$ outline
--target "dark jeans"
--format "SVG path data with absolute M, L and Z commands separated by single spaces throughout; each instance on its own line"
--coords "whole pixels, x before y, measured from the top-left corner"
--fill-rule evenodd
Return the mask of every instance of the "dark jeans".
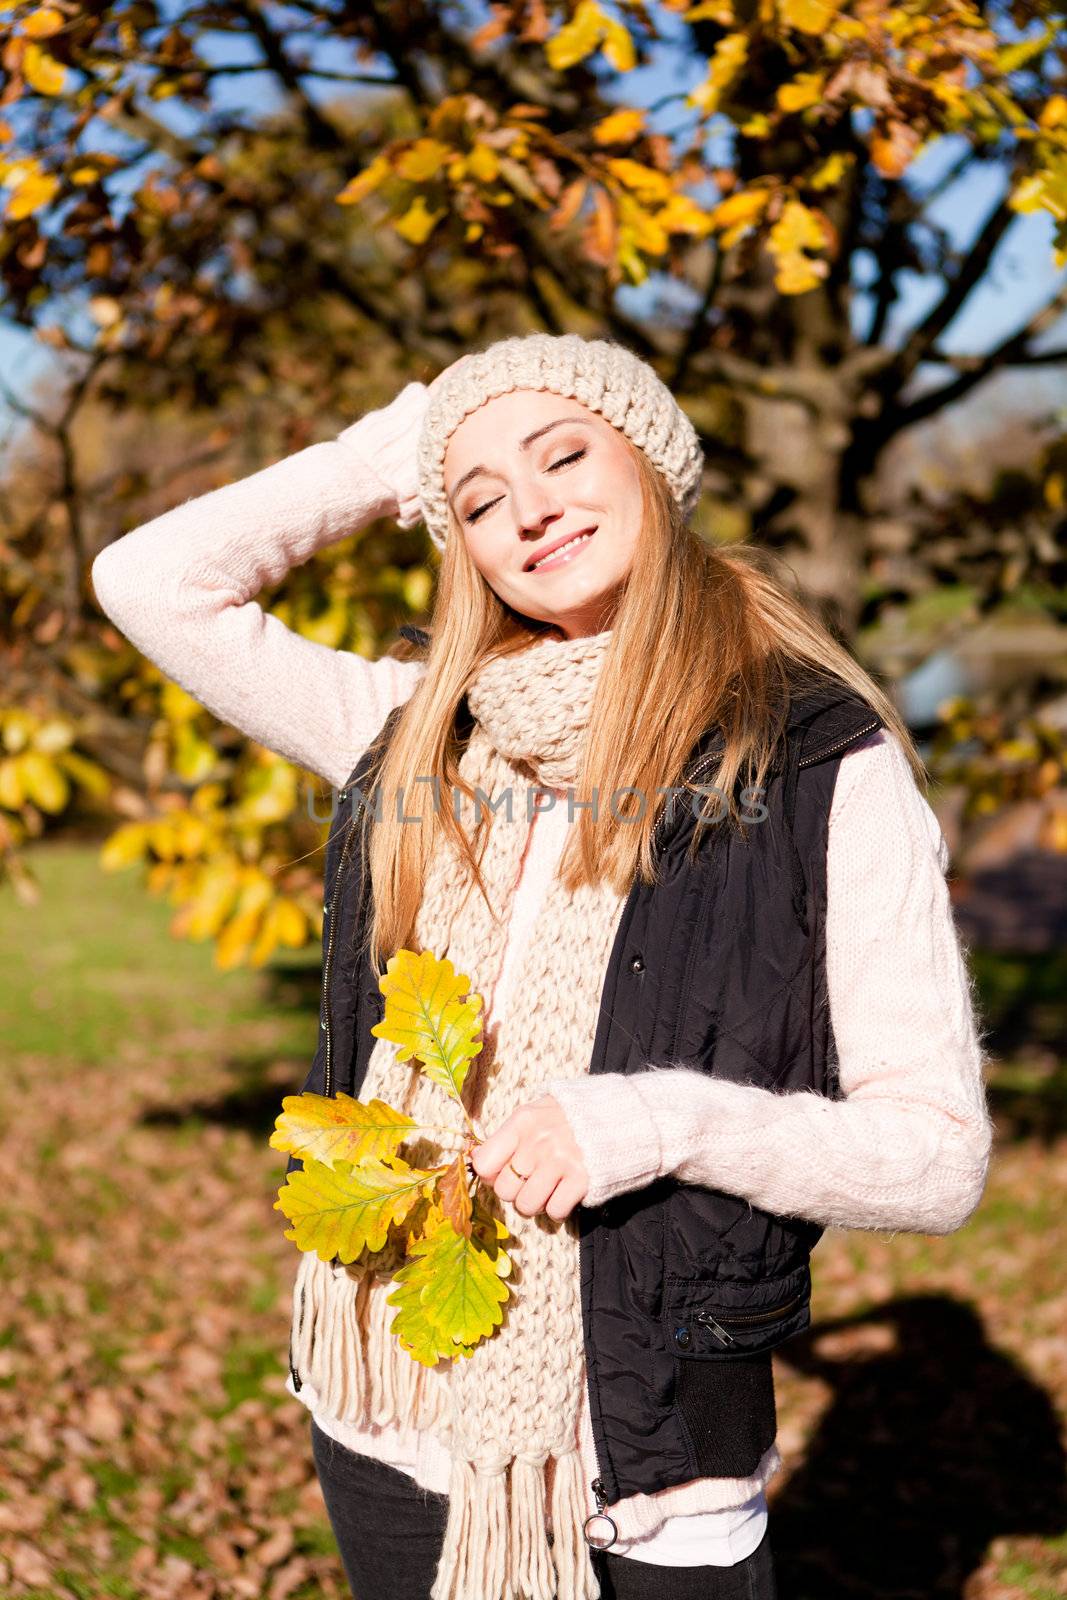
M 311 1434 L 313 1458 L 345 1574 L 355 1600 L 429 1600 L 447 1519 L 448 1497 L 424 1489 L 404 1472 L 352 1451 L 328 1437 L 312 1419 Z M 597 1550 L 592 1557 L 604 1600 L 777 1600 L 769 1533 L 765 1535 L 752 1555 L 732 1566 L 664 1567 Z

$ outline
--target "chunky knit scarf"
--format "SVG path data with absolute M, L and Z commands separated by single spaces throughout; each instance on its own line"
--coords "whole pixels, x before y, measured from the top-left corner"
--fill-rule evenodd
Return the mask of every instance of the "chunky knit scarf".
M 508 1202 L 499 1202 L 513 1265 L 503 1326 L 466 1357 L 427 1368 L 413 1361 L 391 1334 L 390 1279 L 384 1272 L 356 1274 L 303 1254 L 295 1288 L 292 1357 L 299 1378 L 312 1384 L 326 1413 L 362 1426 L 393 1423 L 432 1431 L 451 1455 L 448 1521 L 431 1600 L 595 1600 L 600 1592 L 582 1533 L 586 1496 L 576 1428 L 584 1374 L 577 1236 L 574 1218 L 525 1217 Z M 577 785 L 592 699 L 611 637 L 611 631 L 575 640 L 540 639 L 520 655 L 486 665 L 467 692 L 475 726 L 459 763 L 462 776 L 494 801 L 511 791 L 511 821 L 506 800 L 492 814 L 483 803 L 485 849 L 479 860 L 493 915 L 458 852 L 446 841 L 430 864 L 415 930 L 421 946 L 449 959 L 486 998 L 482 1052 L 472 1061 L 465 1099 L 487 1137 L 518 1106 L 537 1097 L 547 1079 L 586 1070 L 591 1057 L 603 980 L 624 900 L 605 883 L 568 892 L 554 879 L 523 955 L 511 1004 L 500 1024 L 487 1024 L 505 949 L 510 901 L 518 880 L 537 792 Z M 409 1146 L 413 1160 L 439 1161 L 462 1148 L 465 1134 L 458 1108 L 411 1063 L 397 1064 L 392 1043 L 376 1041 L 360 1098 L 381 1097 L 418 1119 L 456 1130 Z M 479 812 L 463 795 L 460 819 L 472 839 Z

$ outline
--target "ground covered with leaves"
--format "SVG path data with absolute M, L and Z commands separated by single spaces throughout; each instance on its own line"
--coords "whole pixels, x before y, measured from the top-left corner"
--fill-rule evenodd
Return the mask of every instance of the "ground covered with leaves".
M 0 1083 L 4 1183 L 3 1294 L 0 1308 L 0 1596 L 133 1600 L 334 1600 L 347 1592 L 312 1466 L 306 1412 L 284 1390 L 290 1290 L 298 1257 L 273 1206 L 285 1162 L 267 1143 L 283 1094 L 298 1090 L 315 1043 L 317 960 L 312 953 L 270 974 L 215 973 L 208 950 L 169 939 L 166 907 L 149 903 L 131 878 L 101 878 L 91 848 L 55 846 L 34 853 L 45 896 L 35 909 L 0 906 L 0 1013 L 6 1045 Z M 1036 1134 L 1005 1112 L 986 1199 L 966 1229 L 947 1238 L 827 1232 L 814 1257 L 815 1327 L 775 1353 L 783 1469 L 769 1491 L 781 1600 L 923 1600 L 930 1595 L 978 1600 L 1053 1600 L 1067 1592 L 1067 1490 L 1062 1421 L 1067 1400 L 1066 1132 L 1055 1117 Z

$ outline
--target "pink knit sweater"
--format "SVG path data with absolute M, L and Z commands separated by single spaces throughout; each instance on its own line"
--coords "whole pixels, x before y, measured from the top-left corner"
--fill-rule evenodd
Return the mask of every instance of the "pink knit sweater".
M 973 995 L 945 884 L 948 853 L 937 820 L 917 789 L 898 741 L 883 730 L 845 752 L 836 784 L 828 835 L 827 979 L 843 1101 L 712 1079 L 681 1065 L 658 1061 L 636 1076 L 577 1074 L 548 1084 L 571 1124 L 591 1178 L 585 1202 L 591 1205 L 665 1175 L 734 1193 L 769 1211 L 843 1228 L 948 1233 L 964 1225 L 983 1195 L 992 1139 Z M 382 516 L 411 527 L 419 519 L 410 436 L 421 415 L 420 385 L 410 385 L 387 410 L 368 414 L 337 437 L 169 511 L 127 534 L 98 555 L 91 572 L 99 604 L 136 647 L 224 722 L 339 787 L 392 708 L 409 697 L 425 668 L 420 662 L 372 661 L 306 640 L 263 611 L 253 597 L 317 551 Z M 750 1479 L 699 1479 L 655 1494 L 630 1497 L 611 1508 L 624 1539 L 615 1549 L 649 1562 L 677 1565 L 738 1562 L 760 1541 L 767 1512 L 763 1490 L 782 1462 L 773 1444 Z M 495 1007 L 500 1016 L 518 972 L 521 949 L 566 839 L 565 805 L 535 816 L 518 882 Z M 432 1437 L 394 1429 L 355 1430 L 318 1412 L 315 1420 L 335 1438 L 399 1467 L 428 1488 L 447 1492 L 447 1458 Z M 585 1398 L 578 1431 L 590 1482 L 598 1473 Z M 298 1397 L 314 1410 L 317 1400 L 305 1384 Z

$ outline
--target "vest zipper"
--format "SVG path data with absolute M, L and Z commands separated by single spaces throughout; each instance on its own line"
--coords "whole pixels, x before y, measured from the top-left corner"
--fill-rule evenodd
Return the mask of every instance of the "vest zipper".
M 824 758 L 854 741 L 874 731 L 882 725 L 880 719 L 875 719 L 866 727 L 853 731 L 833 744 L 799 760 L 796 766 L 804 767 Z M 707 768 L 713 765 L 722 755 L 723 751 L 719 750 L 701 759 L 686 780 L 691 783 Z M 653 844 L 658 844 L 660 833 L 667 816 L 667 805 L 656 824 L 653 833 Z
M 336 906 L 337 890 L 355 831 L 355 816 L 350 818 L 348 830 L 337 871 L 330 887 L 327 905 L 327 914 L 332 916 L 323 971 L 322 998 L 322 1024 L 324 1033 L 325 1053 L 324 1092 L 326 1097 L 330 1097 L 332 1076 L 329 991 L 329 976 L 337 923 Z
M 687 776 L 686 781 L 691 784 L 705 769 L 710 767 L 721 758 L 722 751 L 720 750 L 702 758 Z M 664 826 L 668 813 L 669 806 L 665 804 L 663 812 L 655 825 L 653 832 L 653 846 L 658 849 L 661 828 Z
M 741 1325 L 764 1323 L 781 1319 L 801 1303 L 804 1294 L 798 1294 L 790 1300 L 779 1306 L 763 1312 L 751 1313 L 721 1314 L 721 1322 L 705 1311 L 699 1311 L 695 1313 L 693 1320 L 708 1326 L 723 1344 L 736 1344 L 737 1342 L 722 1324 Z
M 800 759 L 797 763 L 797 767 L 803 767 L 834 753 L 839 749 L 874 731 L 882 725 L 880 719 L 876 719 L 867 727 L 858 730 L 854 730 L 837 741 L 832 745 L 816 752 L 811 756 Z
M 595 1514 L 585 1519 L 583 1526 L 583 1538 L 592 1549 L 602 1550 L 608 1549 L 618 1540 L 618 1528 L 616 1523 L 606 1512 L 606 1491 L 602 1480 L 598 1475 L 591 1483 L 597 1509 Z M 601 1520 L 609 1524 L 612 1531 L 611 1538 L 605 1543 L 597 1542 L 589 1537 L 589 1525 Z

